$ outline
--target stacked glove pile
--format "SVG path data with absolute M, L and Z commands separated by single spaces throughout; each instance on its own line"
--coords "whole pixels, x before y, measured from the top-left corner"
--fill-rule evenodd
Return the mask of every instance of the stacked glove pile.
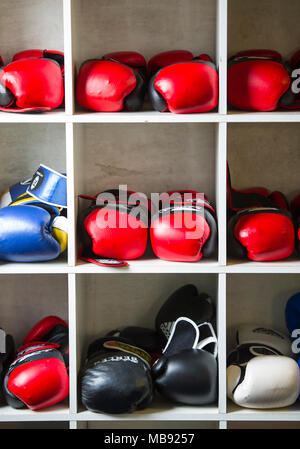
M 204 293 L 199 294 L 195 285 L 185 285 L 173 293 L 163 305 L 156 316 L 155 324 L 156 330 L 137 327 L 130 327 L 109 332 L 106 336 L 95 340 L 88 347 L 87 358 L 82 370 L 80 378 L 82 403 L 89 411 L 106 413 L 127 413 L 146 408 L 152 401 L 156 390 L 165 398 L 178 403 L 198 405 L 215 403 L 217 396 L 217 341 L 211 321 L 214 319 L 214 307 L 209 296 Z
M 296 247 L 299 252 L 300 221 L 299 223 L 300 211 L 300 196 L 298 195 L 291 203 L 291 208 L 283 194 L 277 191 L 270 193 L 267 189 L 260 187 L 255 187 L 250 189 L 240 190 L 233 189 L 231 185 L 230 174 L 228 168 L 227 175 L 228 209 L 228 251 L 229 255 L 238 258 L 248 258 L 255 261 L 271 261 L 285 259 L 291 256 Z
M 214 207 L 209 203 L 205 195 L 198 192 L 185 190 L 166 193 L 167 202 L 161 201 L 159 205 L 153 206 L 146 196 L 133 192 L 110 190 L 93 197 L 81 196 L 92 201 L 90 206 L 82 210 L 78 217 L 78 229 L 83 247 L 81 259 L 104 265 L 127 265 L 121 260 L 128 259 L 135 259 L 142 256 L 145 252 L 149 235 L 152 248 L 157 257 L 171 261 L 195 262 L 200 260 L 204 257 L 212 257 L 217 251 L 217 225 Z M 148 222 L 151 214 L 151 221 L 150 230 L 148 233 Z
M 276 51 L 270 50 L 249 50 L 239 52 L 230 58 L 228 64 L 228 100 L 231 106 L 241 110 L 258 111 L 273 111 L 279 108 L 292 109 L 300 109 L 300 94 L 299 94 L 296 80 L 299 74 L 297 72 L 300 67 L 300 51 L 297 51 L 288 62 L 284 62 L 281 54 Z
M 68 326 L 66 322 L 55 316 L 48 316 L 37 323 L 31 330 L 24 339 L 22 347 L 15 351 L 13 336 L 7 335 L 6 340 L 6 353 L 0 355 L 0 378 L 4 397 L 7 404 L 16 409 L 27 407 L 33 410 L 43 409 L 62 401 L 69 395 L 69 382 L 68 369 L 69 367 Z
M 64 54 L 59 51 L 33 49 L 20 52 L 14 55 L 11 62 L 5 66 L 1 57 L 0 58 L 1 71 L 0 72 L 0 110 L 7 112 L 45 112 L 63 106 L 64 98 Z
M 150 101 L 154 109 L 161 112 L 168 111 L 175 113 L 193 113 L 206 112 L 215 109 L 218 103 L 218 74 L 215 66 L 208 55 L 204 54 L 196 57 L 189 51 L 177 50 L 160 53 L 151 58 L 147 64 L 144 56 L 137 52 L 127 51 L 108 53 L 100 59 L 87 60 L 81 65 L 77 79 L 76 94 L 78 104 L 84 108 L 95 111 L 112 112 L 125 110 L 130 111 L 138 111 L 142 109 L 147 88 Z
M 66 215 L 67 205 L 67 199 L 66 176 L 51 169 L 41 164 L 31 179 L 17 183 L 9 188 L 0 198 L 0 260 L 15 262 L 35 262 L 46 261 L 55 259 L 67 249 L 67 219 Z

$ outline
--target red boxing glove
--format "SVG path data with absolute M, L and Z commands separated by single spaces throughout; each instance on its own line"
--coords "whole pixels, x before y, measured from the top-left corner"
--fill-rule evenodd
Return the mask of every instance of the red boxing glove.
M 212 62 L 201 60 L 192 61 L 172 64 L 163 68 L 153 75 L 149 83 L 148 93 L 151 102 L 154 109 L 163 112 L 168 110 L 174 113 L 192 113 L 207 112 L 217 107 L 218 101 L 218 74 L 215 66 Z
M 59 51 L 53 50 L 28 49 L 30 50 L 25 50 L 17 53 L 14 55 L 12 60 L 15 61 L 22 59 L 37 58 L 45 58 L 52 59 L 57 62 L 60 66 L 62 72 L 64 75 L 64 53 Z
M 167 192 L 171 197 L 171 201 L 167 204 L 162 203 L 158 211 L 154 212 L 151 223 L 150 232 L 151 243 L 153 250 L 157 257 L 166 260 L 188 262 L 195 262 L 201 260 L 203 256 L 210 257 L 215 254 L 217 246 L 217 226 L 215 212 L 213 208 L 209 203 L 204 195 L 194 191 L 179 191 L 177 196 L 174 192 Z
M 231 255 L 238 257 L 243 257 L 247 256 L 250 260 L 259 261 L 271 261 L 284 259 L 288 257 L 293 253 L 295 245 L 295 234 L 294 225 L 289 212 L 277 209 L 259 208 L 251 208 L 240 212 L 233 216 L 229 222 L 228 226 L 229 234 L 229 246 Z
M 94 199 L 92 205 L 81 212 L 78 218 L 78 225 L 83 247 L 82 259 L 88 261 L 98 263 L 101 265 L 125 265 L 118 260 L 111 259 L 135 259 L 141 257 L 146 250 L 148 234 L 148 201 L 142 196 L 134 192 L 120 192 L 120 196 L 117 190 L 103 192 Z M 95 259 L 95 255 L 101 258 Z M 110 259 L 106 262 L 104 258 Z
M 114 112 L 123 110 L 134 111 L 140 110 L 142 107 L 146 89 L 145 78 L 141 73 L 146 73 L 146 68 L 140 65 L 140 63 L 145 64 L 142 56 L 133 52 L 126 52 L 122 54 L 118 52 L 108 55 L 114 55 L 114 59 L 106 57 L 98 60 L 89 60 L 83 63 L 80 69 L 77 81 L 76 94 L 77 100 L 80 106 L 90 110 L 106 112 Z M 130 65 L 118 61 L 128 61 Z M 139 70 L 135 65 L 139 65 Z
M 228 250 L 230 255 L 234 257 L 243 258 L 247 257 L 251 260 L 260 261 L 270 261 L 284 259 L 290 256 L 293 252 L 295 244 L 295 233 L 293 221 L 291 215 L 288 210 L 288 204 L 286 199 L 281 192 L 273 192 L 269 195 L 266 189 L 258 188 L 248 189 L 241 191 L 232 188 L 230 177 L 229 168 L 227 165 L 228 216 L 229 214 L 228 231 Z
M 63 76 L 59 65 L 56 61 L 49 59 L 30 58 L 28 59 L 21 59 L 13 62 L 1 68 L 0 75 L 0 110 L 8 112 L 48 111 L 52 109 L 57 108 L 62 104 L 64 95 Z
M 57 345 L 48 343 L 32 343 L 19 349 L 18 353 L 14 362 L 10 365 L 9 369 L 4 378 L 4 393 L 7 403 L 14 408 L 21 408 L 25 406 L 33 410 L 36 410 L 48 407 L 61 401 L 67 397 L 69 393 L 69 379 L 67 370 L 62 355 L 57 349 Z
M 287 92 L 290 85 L 290 77 L 288 72 L 281 61 L 281 55 L 271 50 L 248 50 L 250 51 L 241 52 L 229 59 L 228 76 L 228 101 L 234 107 L 242 110 L 259 111 L 272 111 L 277 109 L 283 99 L 283 95 Z
M 63 356 L 67 367 L 69 366 L 69 342 L 68 335 L 69 333 L 68 324 L 57 316 L 48 316 L 41 320 L 32 328 L 23 341 L 23 346 L 33 342 L 41 342 L 54 343 L 59 345 L 59 349 Z

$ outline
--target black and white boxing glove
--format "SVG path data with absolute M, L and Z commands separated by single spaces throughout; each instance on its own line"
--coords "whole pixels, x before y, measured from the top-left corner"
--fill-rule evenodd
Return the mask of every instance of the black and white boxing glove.
M 288 337 L 277 331 L 263 326 L 251 325 L 244 325 L 238 329 L 236 335 L 237 347 L 229 353 L 227 364 L 227 395 L 233 402 L 242 407 L 263 409 L 284 407 L 293 404 L 299 396 L 300 384 L 299 369 L 297 363 L 291 357 L 291 344 Z
M 147 407 L 153 399 L 153 387 L 150 369 L 150 355 L 143 350 L 132 345 L 130 341 L 119 337 L 105 337 L 96 340 L 89 345 L 87 359 L 81 375 L 81 398 L 83 404 L 89 411 L 113 414 L 120 413 L 129 413 Z
M 168 399 L 179 403 L 193 405 L 199 405 L 210 404 L 216 401 L 217 395 L 217 340 L 213 329 L 210 323 L 204 323 L 199 326 L 189 318 L 181 317 L 174 324 L 171 335 L 163 352 L 163 356 L 152 366 L 152 373 L 156 388 L 161 395 Z

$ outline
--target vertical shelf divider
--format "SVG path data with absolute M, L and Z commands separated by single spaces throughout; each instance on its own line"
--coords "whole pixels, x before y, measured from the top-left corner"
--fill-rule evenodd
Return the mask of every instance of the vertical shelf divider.
M 217 27 L 216 32 L 217 36 L 216 42 L 217 46 L 216 51 L 217 58 L 216 59 L 217 64 L 219 73 L 219 114 L 227 114 L 227 0 L 217 0 Z
M 227 408 L 226 376 L 226 274 L 221 272 L 218 276 L 218 300 L 217 317 L 218 339 L 218 347 L 219 389 L 219 413 L 226 414 Z

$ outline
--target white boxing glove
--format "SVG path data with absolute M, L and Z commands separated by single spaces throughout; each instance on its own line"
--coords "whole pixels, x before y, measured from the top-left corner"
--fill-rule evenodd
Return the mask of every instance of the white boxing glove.
M 242 364 L 247 362 L 255 356 L 270 355 L 283 355 L 288 357 L 292 357 L 291 342 L 288 336 L 276 330 L 260 325 L 251 324 L 253 325 L 241 325 L 236 332 L 236 343 L 237 345 L 235 349 L 228 354 L 227 365 L 236 364 Z
M 259 356 L 252 358 L 249 362 L 242 365 L 230 365 L 227 369 L 227 395 L 233 402 L 242 407 L 264 409 L 285 407 L 291 405 L 297 400 L 300 390 L 300 377 L 298 364 L 290 357 L 275 355 L 267 355 L 265 356 Z

